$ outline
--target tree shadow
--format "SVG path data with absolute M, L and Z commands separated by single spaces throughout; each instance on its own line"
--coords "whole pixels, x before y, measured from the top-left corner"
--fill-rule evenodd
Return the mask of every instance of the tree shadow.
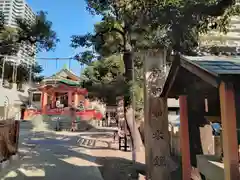
M 63 179 L 67 178 L 71 179 L 96 180 L 102 180 L 101 176 L 96 175 L 97 173 L 100 174 L 100 173 L 97 169 L 97 164 L 91 159 L 85 157 L 84 155 L 80 156 L 75 152 L 68 149 L 71 144 L 76 140 L 63 136 L 53 136 L 43 140 L 41 138 L 37 139 L 32 139 L 28 140 L 27 144 L 34 144 L 37 146 L 31 152 L 25 153 L 24 159 L 22 159 L 20 163 L 14 165 L 14 167 L 1 172 L 0 175 L 1 179 L 14 179 L 18 180 L 23 179 L 23 180 L 34 179 Z M 52 134 L 49 133 L 48 136 Z
M 57 135 L 54 133 L 48 132 L 50 133 L 45 133 L 43 139 L 41 134 L 39 138 L 37 136 L 30 139 L 25 144 L 31 145 L 35 144 L 36 148 L 33 149 L 33 153 L 26 153 L 26 158 L 20 161 L 18 165 L 13 168 L 0 173 L 0 178 L 4 180 L 5 179 L 25 180 L 38 179 L 63 179 L 67 178 L 72 180 L 76 179 L 87 180 L 102 180 L 102 178 L 96 175 L 101 173 L 105 180 L 137 180 L 139 174 L 145 175 L 145 164 L 139 163 L 132 164 L 134 163 L 132 161 L 125 158 L 119 157 L 111 157 L 106 154 L 105 157 L 97 156 L 92 155 L 90 151 L 85 147 L 79 147 L 76 142 L 78 137 L 71 137 L 64 135 Z M 12 176 L 1 178 L 5 176 L 10 173 Z M 28 172 L 31 171 L 32 173 Z

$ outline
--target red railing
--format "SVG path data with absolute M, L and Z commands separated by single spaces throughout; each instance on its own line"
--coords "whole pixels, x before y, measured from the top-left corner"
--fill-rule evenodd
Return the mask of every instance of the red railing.
M 84 120 L 93 119 L 97 119 L 99 120 L 103 118 L 101 117 L 103 117 L 101 113 L 96 111 L 97 110 L 85 110 L 83 111 L 76 111 L 75 113 L 76 117 L 79 117 Z M 69 115 L 70 113 L 69 109 L 59 109 L 55 108 L 57 109 L 50 109 L 46 111 L 45 115 Z M 41 110 L 35 110 L 30 109 L 26 110 L 26 117 L 28 117 L 38 114 L 43 114 Z

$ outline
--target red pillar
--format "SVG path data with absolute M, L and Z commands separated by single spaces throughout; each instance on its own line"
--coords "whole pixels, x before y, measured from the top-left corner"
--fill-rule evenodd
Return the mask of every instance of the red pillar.
M 57 93 L 53 92 L 52 97 L 52 103 L 51 101 L 52 105 L 52 108 L 56 108 L 56 94 Z
M 235 180 L 240 179 L 239 169 L 238 156 L 237 130 L 236 112 L 235 101 L 234 90 L 233 85 L 229 83 L 229 84 L 222 82 L 220 86 L 219 92 L 220 96 L 221 118 L 223 129 L 222 135 L 223 139 L 223 143 L 224 163 L 224 168 L 225 180 Z
M 89 105 L 90 104 L 88 99 L 86 99 L 85 98 L 84 103 L 85 108 L 87 108 Z
M 69 91 L 68 94 L 68 106 L 72 106 L 72 98 L 73 100 L 72 95 L 72 91 Z
M 182 179 L 185 180 L 190 180 L 191 178 L 191 170 L 190 153 L 190 149 L 189 134 L 188 115 L 187 96 L 180 96 L 179 100 L 180 106 L 180 139 L 182 158 Z
M 74 104 L 76 108 L 79 104 L 79 96 L 77 92 L 75 92 L 74 97 Z
M 43 90 L 42 93 L 42 108 L 41 106 L 42 110 L 42 114 L 46 114 L 47 112 L 47 100 L 48 96 L 46 90 Z

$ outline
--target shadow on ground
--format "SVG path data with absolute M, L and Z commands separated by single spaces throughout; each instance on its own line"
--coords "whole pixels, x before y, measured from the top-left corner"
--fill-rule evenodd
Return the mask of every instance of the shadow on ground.
M 49 133 L 43 138 L 35 138 L 29 139 L 27 143 L 29 146 L 36 145 L 36 148 L 29 153 L 25 153 L 25 158 L 21 162 L 21 164 L 15 166 L 15 168 L 9 169 L 0 173 L 2 178 L 0 179 L 13 179 L 17 180 L 44 179 L 48 180 L 57 179 L 63 179 L 67 178 L 72 180 L 76 179 L 87 180 L 100 180 L 101 178 L 95 176 L 95 174 L 100 173 L 96 167 L 98 167 L 104 177 L 105 180 L 132 180 L 137 179 L 137 175 L 138 173 L 136 167 L 133 166 L 131 161 L 123 158 L 107 157 L 104 158 L 100 157 L 93 156 L 86 151 L 85 149 L 78 146 L 68 146 L 77 139 L 72 139 L 66 136 L 60 136 L 54 137 L 54 134 Z M 112 171 L 108 171 L 111 166 Z
M 0 179 L 30 180 L 41 179 L 49 180 L 56 179 L 65 179 L 67 178 L 72 180 L 76 179 L 87 180 L 103 180 L 96 175 L 100 171 L 105 180 L 133 180 L 138 179 L 138 174 L 145 174 L 145 165 L 140 163 L 133 164 L 132 161 L 124 158 L 114 157 L 104 157 L 93 156 L 89 152 L 90 147 L 81 147 L 76 144 L 79 137 L 71 137 L 64 135 L 57 135 L 51 132 L 46 133 L 40 132 L 35 134 L 32 138 L 26 138 L 26 147 L 30 147 L 24 153 L 24 159 L 14 166 L 13 168 L 4 170 L 0 174 Z M 93 127 L 90 133 L 87 135 L 93 138 L 102 137 L 104 135 L 94 133 L 94 129 L 96 133 L 105 132 L 104 128 L 100 130 Z M 178 171 L 173 173 L 173 179 L 178 180 L 180 176 Z M 112 135 L 105 135 L 106 139 Z M 35 147 L 30 151 L 31 147 Z M 109 150 L 109 147 L 105 148 Z
M 96 162 L 101 165 L 100 168 L 99 168 L 105 180 L 113 180 L 113 178 L 111 174 L 115 174 L 115 179 L 119 180 L 132 179 L 131 175 L 135 176 L 140 174 L 144 176 L 146 176 L 145 164 L 139 163 L 138 162 L 134 164 L 131 160 L 123 158 L 116 157 L 108 157 L 106 154 L 106 157 L 96 157 Z M 111 148 L 111 144 L 115 142 L 100 140 L 100 142 L 104 142 L 101 144 L 106 144 L 106 146 L 105 147 L 97 146 L 86 146 L 79 144 L 80 147 L 83 147 L 87 149 L 94 150 L 108 149 L 117 151 L 116 146 Z M 181 167 L 177 167 L 179 168 L 177 169 L 170 174 L 172 175 L 171 179 L 176 180 L 181 180 L 182 175 L 181 174 Z M 90 134 L 92 133 L 88 134 L 88 137 L 93 138 L 99 139 L 104 138 L 108 138 L 113 139 L 113 135 L 111 134 L 104 135 L 100 134 Z M 173 157 L 174 162 L 175 161 L 176 162 L 180 161 L 178 159 Z M 94 145 L 96 144 L 95 142 Z
M 13 179 L 17 180 L 44 179 L 48 180 L 57 179 L 65 179 L 67 178 L 72 180 L 76 179 L 87 180 L 102 180 L 101 176 L 96 175 L 100 173 L 96 167 L 98 166 L 94 161 L 93 157 L 88 156 L 84 156 L 84 154 L 80 149 L 77 151 L 72 151 L 71 148 L 77 148 L 77 146 L 71 146 L 72 142 L 76 142 L 76 139 L 65 136 L 57 136 L 53 133 L 48 133 L 41 137 L 37 136 L 27 140 L 25 147 L 35 146 L 35 148 L 27 151 L 29 152 L 24 152 L 24 158 L 17 164 L 10 168 L 1 171 L 0 176 L 1 179 Z

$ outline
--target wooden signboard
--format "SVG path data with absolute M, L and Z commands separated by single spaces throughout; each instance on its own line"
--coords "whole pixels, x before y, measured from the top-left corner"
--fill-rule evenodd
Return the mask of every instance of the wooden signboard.
M 147 180 L 156 180 L 161 179 L 166 180 L 170 179 L 170 174 L 176 167 L 175 163 L 171 160 L 170 155 L 169 137 L 168 126 L 168 118 L 167 99 L 163 98 L 160 98 L 161 89 L 165 81 L 166 72 L 164 67 L 166 64 L 164 56 L 165 56 L 164 51 L 157 51 L 159 52 L 149 54 L 148 52 L 143 55 L 144 61 L 145 84 L 144 101 L 144 118 L 145 124 L 144 126 L 146 159 L 147 171 Z

